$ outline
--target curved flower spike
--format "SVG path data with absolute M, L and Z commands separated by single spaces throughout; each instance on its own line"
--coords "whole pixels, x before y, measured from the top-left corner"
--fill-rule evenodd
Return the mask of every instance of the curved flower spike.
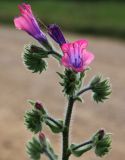
M 47 42 L 47 39 L 44 33 L 41 31 L 36 19 L 35 18 L 32 12 L 31 8 L 32 7 L 28 4 L 23 3 L 23 4 L 18 6 L 19 10 L 20 10 L 21 16 L 16 18 L 14 18 L 14 23 L 16 28 L 20 30 L 24 30 L 25 31 L 30 35 L 41 43 L 43 42 Z
M 66 67 L 70 69 L 72 69 L 77 72 L 81 72 L 85 70 L 89 64 L 93 61 L 94 57 L 94 55 L 86 50 L 86 48 L 88 44 L 89 43 L 85 40 L 80 40 L 76 41 L 72 43 L 66 43 L 61 46 L 61 48 L 64 54 L 62 58 L 62 64 Z

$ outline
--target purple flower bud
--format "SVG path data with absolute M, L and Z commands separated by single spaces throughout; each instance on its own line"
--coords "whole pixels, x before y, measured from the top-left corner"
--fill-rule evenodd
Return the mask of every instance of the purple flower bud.
M 100 140 L 104 137 L 105 133 L 104 129 L 100 129 L 98 132 L 99 135 L 98 138 Z
M 45 135 L 42 131 L 41 133 L 40 131 L 39 136 L 40 141 L 44 141 L 45 139 Z
M 35 104 L 35 108 L 39 110 L 43 109 L 43 106 L 41 102 L 39 101 L 38 100 Z
M 46 138 L 44 133 L 42 132 L 39 133 L 39 138 L 40 142 L 43 147 L 46 147 Z
M 63 35 L 63 34 L 60 29 L 58 25 L 54 24 L 50 24 L 48 27 L 48 33 L 52 38 L 53 39 L 61 46 L 62 44 L 66 43 L 66 41 Z

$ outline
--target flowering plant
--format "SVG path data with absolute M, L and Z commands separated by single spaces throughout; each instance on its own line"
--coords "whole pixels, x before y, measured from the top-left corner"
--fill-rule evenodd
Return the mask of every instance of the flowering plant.
M 48 35 L 58 44 L 61 49 L 62 53 L 58 53 L 54 48 L 49 42 L 45 33 L 41 29 L 35 17 L 32 12 L 30 5 L 24 3 L 21 5 L 19 5 L 21 16 L 14 19 L 14 23 L 16 28 L 20 30 L 24 30 L 26 32 L 34 38 L 40 43 L 40 46 L 32 45 L 34 44 L 26 45 L 24 48 L 23 60 L 26 67 L 34 73 L 41 73 L 47 69 L 47 64 L 46 60 L 51 56 L 55 58 L 60 65 L 64 67 L 64 73 L 57 73 L 61 79 L 60 85 L 62 86 L 64 95 L 67 99 L 68 102 L 64 120 L 59 120 L 51 117 L 44 107 L 41 102 L 37 101 L 29 100 L 30 105 L 32 106 L 31 110 L 27 111 L 24 116 L 25 122 L 26 127 L 32 132 L 36 135 L 28 142 L 27 147 L 27 152 L 32 160 L 40 160 L 42 154 L 45 154 L 49 160 L 58 160 L 59 156 L 55 152 L 50 142 L 47 138 L 43 131 L 43 124 L 49 127 L 52 132 L 56 134 L 62 134 L 62 160 L 69 160 L 70 156 L 73 155 L 79 157 L 86 153 L 88 151 L 93 150 L 97 156 L 101 157 L 107 154 L 111 148 L 111 136 L 104 129 L 100 129 L 94 134 L 87 141 L 80 144 L 70 144 L 69 140 L 70 138 L 70 124 L 72 116 L 72 112 L 75 101 L 83 102 L 81 97 L 86 91 L 91 91 L 93 99 L 96 103 L 103 102 L 111 93 L 111 88 L 110 83 L 108 78 L 104 78 L 99 75 L 94 76 L 90 81 L 87 86 L 83 86 L 83 81 L 85 78 L 86 72 L 89 68 L 89 66 L 94 59 L 94 54 L 87 50 L 88 42 L 87 40 L 83 39 L 72 42 L 68 42 L 65 38 L 63 34 L 58 25 L 54 24 L 51 24 L 47 26 L 43 25 L 47 31 Z

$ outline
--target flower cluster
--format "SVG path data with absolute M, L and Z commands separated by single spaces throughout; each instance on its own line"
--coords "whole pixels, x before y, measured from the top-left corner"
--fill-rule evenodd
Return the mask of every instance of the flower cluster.
M 62 81 L 59 82 L 63 89 L 62 90 L 68 101 L 67 108 L 64 120 L 60 119 L 53 118 L 46 110 L 43 104 L 39 101 L 28 100 L 32 108 L 25 112 L 24 119 L 25 127 L 36 135 L 27 143 L 27 152 L 32 160 L 40 160 L 42 154 L 46 155 L 49 160 L 59 160 L 59 158 L 55 152 L 47 137 L 43 132 L 45 126 L 49 127 L 50 131 L 56 134 L 62 134 L 62 160 L 68 160 L 71 154 L 77 157 L 81 156 L 88 151 L 93 149 L 96 155 L 101 157 L 105 155 L 110 151 L 111 147 L 111 139 L 110 135 L 103 130 L 99 130 L 94 136 L 87 141 L 79 144 L 69 144 L 70 128 L 70 124 L 72 116 L 72 112 L 74 104 L 77 100 L 82 102 L 81 95 L 87 91 L 91 91 L 94 101 L 98 102 L 102 102 L 110 96 L 111 92 L 111 86 L 108 79 L 104 79 L 100 76 L 95 76 L 86 87 L 84 84 L 84 80 L 86 76 L 86 72 L 89 68 L 89 66 L 94 59 L 94 54 L 87 50 L 88 42 L 87 40 L 83 39 L 72 42 L 68 42 L 64 36 L 59 26 L 55 24 L 52 24 L 45 26 L 46 33 L 41 29 L 38 22 L 33 13 L 29 4 L 24 3 L 21 5 L 19 5 L 21 16 L 14 19 L 14 24 L 17 29 L 25 31 L 39 42 L 41 46 L 37 46 L 33 44 L 29 44 L 24 47 L 23 57 L 23 61 L 26 67 L 34 73 L 41 73 L 47 69 L 47 59 L 52 55 L 64 68 L 63 73 L 57 72 Z M 46 34 L 58 44 L 61 50 L 61 54 L 57 52 L 47 38 Z
M 88 44 L 87 40 L 80 40 L 73 42 L 70 43 L 66 42 L 65 38 L 63 34 L 58 25 L 54 24 L 51 24 L 47 26 L 47 32 L 52 39 L 57 43 L 58 43 L 62 50 L 63 54 L 63 55 L 61 58 L 61 64 L 65 66 L 66 68 L 74 70 L 76 72 L 81 72 L 85 70 L 89 64 L 93 61 L 94 57 L 94 55 L 86 49 Z M 47 50 L 52 51 L 52 47 L 49 43 L 45 34 L 43 31 L 41 31 L 40 27 L 32 12 L 30 5 L 24 3 L 21 5 L 19 5 L 19 9 L 21 14 L 21 16 L 14 19 L 14 23 L 16 28 L 20 30 L 24 30 L 25 31 L 30 35 L 40 42 Z

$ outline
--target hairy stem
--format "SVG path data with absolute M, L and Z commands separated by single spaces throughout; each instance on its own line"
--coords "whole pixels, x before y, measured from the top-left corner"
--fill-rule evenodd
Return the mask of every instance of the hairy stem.
M 92 89 L 92 87 L 90 86 L 87 87 L 78 92 L 74 98 L 75 99 L 76 98 L 85 92 Z
M 62 56 L 58 53 L 55 51 L 53 50 L 48 53 L 50 54 L 59 61 L 60 61 Z
M 67 111 L 66 114 L 65 118 L 64 127 L 63 136 L 62 134 L 63 138 L 62 136 L 63 145 L 62 148 L 63 146 L 62 155 L 62 160 L 68 160 L 69 158 L 68 147 L 69 149 L 69 131 L 71 118 L 72 112 L 74 101 L 73 97 L 70 97 L 68 103 Z

